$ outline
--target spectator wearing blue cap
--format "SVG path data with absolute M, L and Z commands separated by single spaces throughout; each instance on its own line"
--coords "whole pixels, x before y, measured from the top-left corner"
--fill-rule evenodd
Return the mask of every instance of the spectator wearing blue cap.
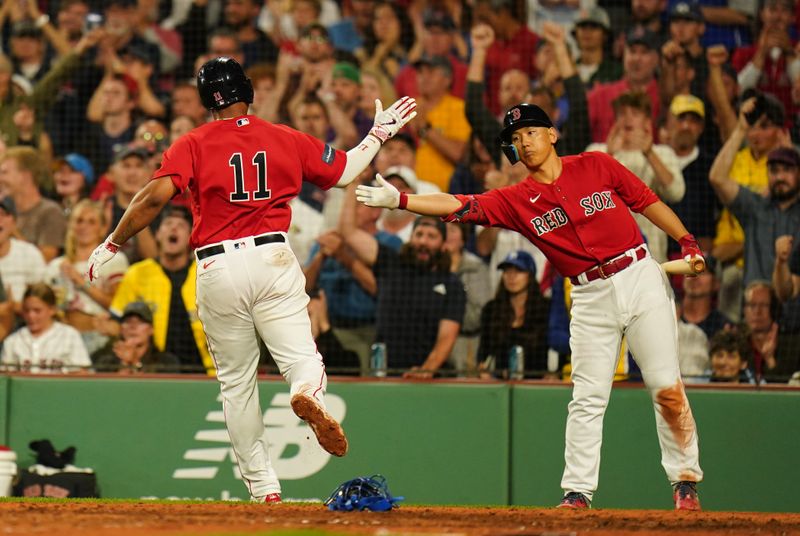
M 550 302 L 541 293 L 536 277 L 537 268 L 532 256 L 524 250 L 517 250 L 510 253 L 497 267 L 502 273 L 502 278 L 494 298 L 486 304 L 481 315 L 480 345 L 478 352 L 478 361 L 485 372 L 509 370 L 509 353 L 515 345 L 523 348 L 525 375 L 540 377 L 547 373 L 547 331 Z
M 87 158 L 77 153 L 69 153 L 62 157 L 57 158 L 54 164 L 53 176 L 55 191 L 60 200 L 65 216 L 69 216 L 70 212 L 77 202 L 84 198 L 88 197 L 95 180 L 94 169 Z

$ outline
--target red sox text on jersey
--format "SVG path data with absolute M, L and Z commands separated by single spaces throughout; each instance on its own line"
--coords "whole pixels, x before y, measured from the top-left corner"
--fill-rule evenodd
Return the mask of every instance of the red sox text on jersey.
M 551 231 L 568 223 L 568 218 L 564 210 L 558 207 L 532 219 L 531 223 L 539 236 Z M 584 208 L 584 215 L 589 216 L 596 212 L 611 208 L 616 208 L 611 191 L 604 191 L 602 192 L 596 192 L 588 196 L 581 198 L 579 202 L 580 206 Z
M 462 208 L 447 219 L 506 228 L 519 232 L 540 248 L 562 275 L 575 276 L 642 243 L 642 235 L 629 210 L 640 212 L 659 198 L 637 177 L 606 153 L 591 152 L 561 158 L 563 165 L 562 173 L 553 184 L 538 183 L 530 177 L 515 185 L 472 196 L 457 196 L 465 203 Z

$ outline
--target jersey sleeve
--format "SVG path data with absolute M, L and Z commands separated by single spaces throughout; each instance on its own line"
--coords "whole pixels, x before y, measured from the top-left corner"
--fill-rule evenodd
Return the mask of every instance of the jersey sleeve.
M 311 183 L 325 190 L 329 189 L 337 183 L 343 172 L 347 161 L 347 156 L 345 152 L 337 149 L 307 134 L 292 130 L 295 137 L 295 141 L 303 172 L 303 180 Z
M 174 142 L 163 154 L 161 165 L 153 174 L 152 179 L 169 176 L 179 193 L 184 191 L 188 186 L 190 180 L 194 173 L 193 168 L 192 147 L 191 143 L 192 135 L 184 135 Z
M 656 194 L 640 179 L 624 166 L 615 160 L 612 156 L 602 153 L 592 153 L 597 159 L 597 166 L 603 175 L 610 175 L 611 183 L 617 193 L 630 209 L 635 212 L 640 213 L 649 206 L 659 200 Z

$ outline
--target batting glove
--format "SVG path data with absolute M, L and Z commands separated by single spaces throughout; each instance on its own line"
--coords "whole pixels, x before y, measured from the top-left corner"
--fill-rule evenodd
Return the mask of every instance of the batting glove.
M 375 178 L 380 186 L 374 186 L 358 185 L 356 189 L 356 199 L 360 202 L 368 206 L 392 209 L 398 208 L 400 204 L 401 194 L 393 185 L 388 182 L 378 173 Z
M 695 238 L 692 234 L 687 234 L 680 239 L 679 243 L 681 247 L 681 256 L 685 261 L 690 262 L 694 259 L 699 259 L 704 261 L 701 250 Z
M 91 255 L 88 262 L 88 269 L 85 277 L 91 284 L 99 278 L 99 269 L 106 263 L 112 259 L 119 249 L 119 245 L 112 242 L 110 234 L 104 242 L 95 249 Z
M 410 97 L 406 96 L 398 100 L 387 110 L 383 110 L 383 105 L 379 99 L 375 99 L 376 111 L 373 127 L 368 133 L 379 139 L 382 145 L 387 140 L 395 135 L 406 124 L 416 116 L 416 100 Z

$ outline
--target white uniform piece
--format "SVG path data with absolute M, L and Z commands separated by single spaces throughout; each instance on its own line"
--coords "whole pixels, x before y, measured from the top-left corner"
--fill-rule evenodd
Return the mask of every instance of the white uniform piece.
M 656 179 L 655 172 L 641 151 L 619 151 L 614 154 L 614 158 L 632 172 L 654 191 L 661 201 L 669 204 L 679 202 L 684 197 L 686 188 L 681 166 L 676 154 L 671 147 L 661 144 L 653 145 L 653 150 L 672 175 L 673 179 L 669 186 L 665 187 Z M 654 258 L 657 262 L 661 263 L 667 260 L 667 253 L 668 237 L 662 230 L 641 214 L 633 213 L 634 218 L 639 226 Z M 588 146 L 586 151 L 596 151 L 607 152 L 607 145 L 603 143 L 595 143 Z
M 280 484 L 270 461 L 269 448 L 257 392 L 254 385 L 259 358 L 258 340 L 252 335 L 254 324 L 294 395 L 304 385 L 318 386 L 315 396 L 322 405 L 327 382 L 322 358 L 309 334 L 311 330 L 307 307 L 309 298 L 305 291 L 305 279 L 300 264 L 287 243 L 271 243 L 255 246 L 253 236 L 221 242 L 226 252 L 198 261 L 196 286 L 198 313 L 204 327 L 221 386 L 224 412 L 238 417 L 226 421 L 241 473 L 253 498 L 281 492 Z M 236 445 L 254 445 L 252 452 L 240 452 Z M 217 360 L 216 356 L 225 356 L 225 360 Z
M 679 366 L 676 358 L 678 341 L 674 297 L 668 281 L 660 266 L 649 255 L 607 279 L 599 279 L 572 288 L 572 315 L 570 323 L 572 363 L 573 399 L 570 403 L 567 423 L 565 457 L 567 463 L 561 484 L 563 489 L 583 493 L 590 501 L 598 484 L 603 415 L 609 399 L 623 332 L 627 339 L 629 348 L 641 370 L 644 382 L 653 399 L 663 467 L 672 484 L 685 480 L 699 482 L 703 475 L 699 462 L 697 432 L 688 402 L 682 388 Z M 669 420 L 677 427 L 671 430 Z
M 13 371 L 18 370 L 35 373 L 68 373 L 91 367 L 91 361 L 80 334 L 76 329 L 60 322 L 55 322 L 48 330 L 35 337 L 31 333 L 27 327 L 21 328 L 10 335 L 3 343 L 2 355 L 0 359 L 4 369 Z
M 4 257 L 0 257 L 0 275 L 6 288 L 12 292 L 8 298 L 20 302 L 27 286 L 36 283 L 44 282 L 45 261 L 39 249 L 34 245 L 26 241 L 10 238 L 10 249 Z

